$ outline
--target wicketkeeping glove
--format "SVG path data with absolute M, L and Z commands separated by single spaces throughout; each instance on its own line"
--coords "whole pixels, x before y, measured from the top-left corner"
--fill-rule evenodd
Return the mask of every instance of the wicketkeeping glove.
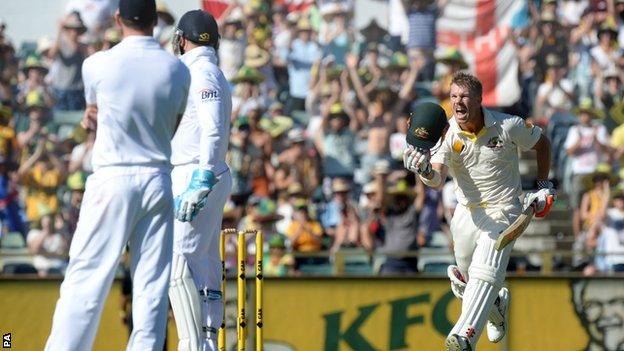
M 210 192 L 217 181 L 215 175 L 210 171 L 202 169 L 196 169 L 193 173 L 187 189 L 180 195 L 175 197 L 174 204 L 175 218 L 183 222 L 189 222 L 193 220 L 197 214 L 205 205 L 207 196 Z
M 535 217 L 545 217 L 549 213 L 553 203 L 556 199 L 556 191 L 553 187 L 553 184 L 549 181 L 538 181 L 538 190 L 533 192 L 527 193 L 524 199 L 524 208 L 530 206 L 534 206 Z
M 412 148 L 414 147 L 408 145 L 408 147 L 404 150 L 403 157 L 404 167 L 409 170 L 420 175 L 424 174 L 428 174 L 431 170 L 431 166 L 430 159 L 431 157 L 430 150 L 417 148 Z

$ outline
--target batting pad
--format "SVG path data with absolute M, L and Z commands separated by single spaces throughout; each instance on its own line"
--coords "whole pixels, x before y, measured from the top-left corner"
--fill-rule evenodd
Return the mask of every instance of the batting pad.
M 179 351 L 196 351 L 200 349 L 201 321 L 201 309 L 199 292 L 195 284 L 185 258 L 181 255 L 174 254 L 172 265 L 172 269 L 169 292 L 169 296 L 175 319 L 179 339 L 178 348 Z

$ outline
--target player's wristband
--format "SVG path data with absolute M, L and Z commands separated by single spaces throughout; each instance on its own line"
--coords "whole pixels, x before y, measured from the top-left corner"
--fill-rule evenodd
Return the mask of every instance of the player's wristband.
M 538 189 L 551 189 L 554 187 L 553 183 L 548 180 L 536 180 Z

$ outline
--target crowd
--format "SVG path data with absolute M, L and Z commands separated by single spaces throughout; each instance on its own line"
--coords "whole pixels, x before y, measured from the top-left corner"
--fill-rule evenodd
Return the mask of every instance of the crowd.
M 264 230 L 269 251 L 266 267 L 268 275 L 286 275 L 329 262 L 337 251 L 352 250 L 388 256 L 379 269 L 380 273 L 417 272 L 417 258 L 405 252 L 427 247 L 452 247 L 448 225 L 456 204 L 451 181 L 440 191 L 427 188 L 412 174 L 403 169 L 401 161 L 410 109 L 421 101 L 437 101 L 452 115 L 448 98 L 450 77 L 457 71 L 471 69 L 457 48 L 436 46 L 435 21 L 445 8 L 447 1 L 403 0 L 410 29 L 406 45 L 373 23 L 359 31 L 354 27 L 354 1 L 290 2 L 248 0 L 244 5 L 233 0 L 219 19 L 221 38 L 219 50 L 220 65 L 233 89 L 232 127 L 227 161 L 233 174 L 233 193 L 225 209 L 223 226 Z M 528 0 L 528 24 L 512 32 L 519 59 L 518 78 L 522 91 L 521 99 L 511 106 L 499 107 L 540 125 L 552 140 L 554 156 L 552 174 L 559 184 L 560 202 L 571 209 L 576 256 L 565 268 L 591 273 L 624 270 L 624 145 L 624 0 Z M 42 37 L 35 46 L 14 47 L 0 24 L 0 216 L 3 233 L 21 233 L 35 257 L 35 267 L 41 275 L 63 271 L 87 177 L 91 171 L 90 157 L 95 135 L 61 118 L 85 107 L 81 74 L 82 61 L 95 52 L 111 48 L 122 39 L 112 22 L 115 1 L 71 0 L 53 38 Z M 158 23 L 154 36 L 169 49 L 176 18 L 159 2 Z M 620 255 L 601 255 L 607 251 Z

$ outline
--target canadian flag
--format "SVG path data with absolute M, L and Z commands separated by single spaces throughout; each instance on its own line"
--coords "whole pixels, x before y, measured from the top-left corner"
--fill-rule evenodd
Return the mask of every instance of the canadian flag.
M 439 47 L 454 46 L 460 50 L 469 66 L 481 81 L 483 85 L 483 104 L 487 106 L 511 106 L 520 99 L 521 91 L 518 81 L 518 61 L 515 47 L 511 40 L 512 29 L 511 24 L 513 17 L 522 10 L 525 2 L 516 0 L 450 0 L 437 22 L 437 41 Z

